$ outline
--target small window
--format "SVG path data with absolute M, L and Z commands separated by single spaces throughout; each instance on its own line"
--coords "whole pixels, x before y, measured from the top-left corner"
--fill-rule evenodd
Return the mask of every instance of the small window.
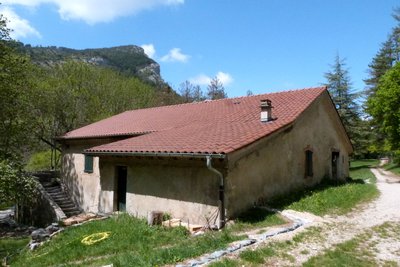
M 84 170 L 84 172 L 89 173 L 93 173 L 93 156 L 85 155 Z
M 305 153 L 306 158 L 305 167 L 305 176 L 308 177 L 312 177 L 313 175 L 313 152 L 310 150 L 306 150 Z

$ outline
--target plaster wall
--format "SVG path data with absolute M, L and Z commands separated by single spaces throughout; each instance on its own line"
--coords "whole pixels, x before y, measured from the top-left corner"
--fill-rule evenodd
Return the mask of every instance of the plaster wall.
M 206 164 L 204 160 L 171 159 L 136 159 L 132 157 L 121 158 L 115 157 L 102 157 L 100 161 L 101 180 L 100 209 L 101 212 L 111 212 L 117 210 L 116 193 L 117 175 L 116 166 L 127 166 L 127 180 L 126 211 L 135 216 L 146 218 L 149 212 L 154 211 L 162 211 L 191 224 L 205 224 L 208 222 L 214 224 L 218 217 L 218 190 L 219 182 L 218 177 L 207 169 Z
M 110 139 L 102 139 L 100 140 L 95 139 L 89 140 L 82 141 L 74 140 L 63 143 L 61 173 L 61 179 L 66 188 L 65 188 L 73 200 L 83 211 L 96 213 L 98 212 L 100 188 L 100 181 L 99 158 L 94 156 L 93 161 L 93 173 L 88 173 L 84 172 L 84 157 L 83 150 L 90 147 L 111 141 Z
M 229 167 L 226 179 L 226 207 L 228 211 L 227 217 L 233 217 L 255 204 L 262 204 L 271 197 L 287 193 L 300 187 L 313 185 L 325 177 L 332 177 L 332 151 L 339 151 L 338 172 L 338 179 L 345 179 L 349 174 L 349 158 L 348 154 L 352 152 L 352 148 L 347 139 L 341 123 L 328 95 L 323 94 L 291 125 L 272 135 L 228 156 L 229 160 Z M 313 151 L 313 177 L 305 177 L 305 152 L 308 148 Z

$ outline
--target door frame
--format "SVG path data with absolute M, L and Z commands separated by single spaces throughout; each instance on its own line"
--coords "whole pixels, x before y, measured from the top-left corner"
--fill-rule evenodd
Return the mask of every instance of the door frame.
M 116 211 L 126 211 L 126 206 L 127 186 L 127 182 L 128 170 L 127 166 L 123 165 L 118 165 L 116 166 L 115 166 L 114 187 L 114 201 L 113 210 Z
M 339 176 L 339 168 L 340 154 L 339 150 L 332 150 L 331 153 L 331 169 L 332 179 L 337 180 L 338 180 Z

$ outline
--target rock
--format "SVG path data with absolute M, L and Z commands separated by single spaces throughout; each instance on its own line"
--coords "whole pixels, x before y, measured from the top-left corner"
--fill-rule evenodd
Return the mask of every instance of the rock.
M 45 240 L 49 238 L 49 233 L 45 230 L 43 228 L 39 228 L 31 233 L 31 236 L 32 240 L 39 242 L 45 241 Z
M 33 250 L 37 248 L 42 244 L 37 242 L 33 242 L 29 244 L 30 251 L 31 250 Z
M 59 224 L 54 224 L 54 223 L 52 224 L 45 228 L 47 229 L 44 229 L 49 233 L 47 234 L 51 234 L 59 230 L 61 228 L 57 225 Z

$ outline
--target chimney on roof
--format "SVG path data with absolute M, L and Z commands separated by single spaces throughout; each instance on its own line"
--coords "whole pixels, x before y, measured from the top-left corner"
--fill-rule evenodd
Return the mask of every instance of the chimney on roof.
M 267 99 L 263 99 L 265 100 L 261 100 L 260 106 L 261 108 L 261 122 L 267 122 L 272 120 L 272 104 L 271 100 Z

